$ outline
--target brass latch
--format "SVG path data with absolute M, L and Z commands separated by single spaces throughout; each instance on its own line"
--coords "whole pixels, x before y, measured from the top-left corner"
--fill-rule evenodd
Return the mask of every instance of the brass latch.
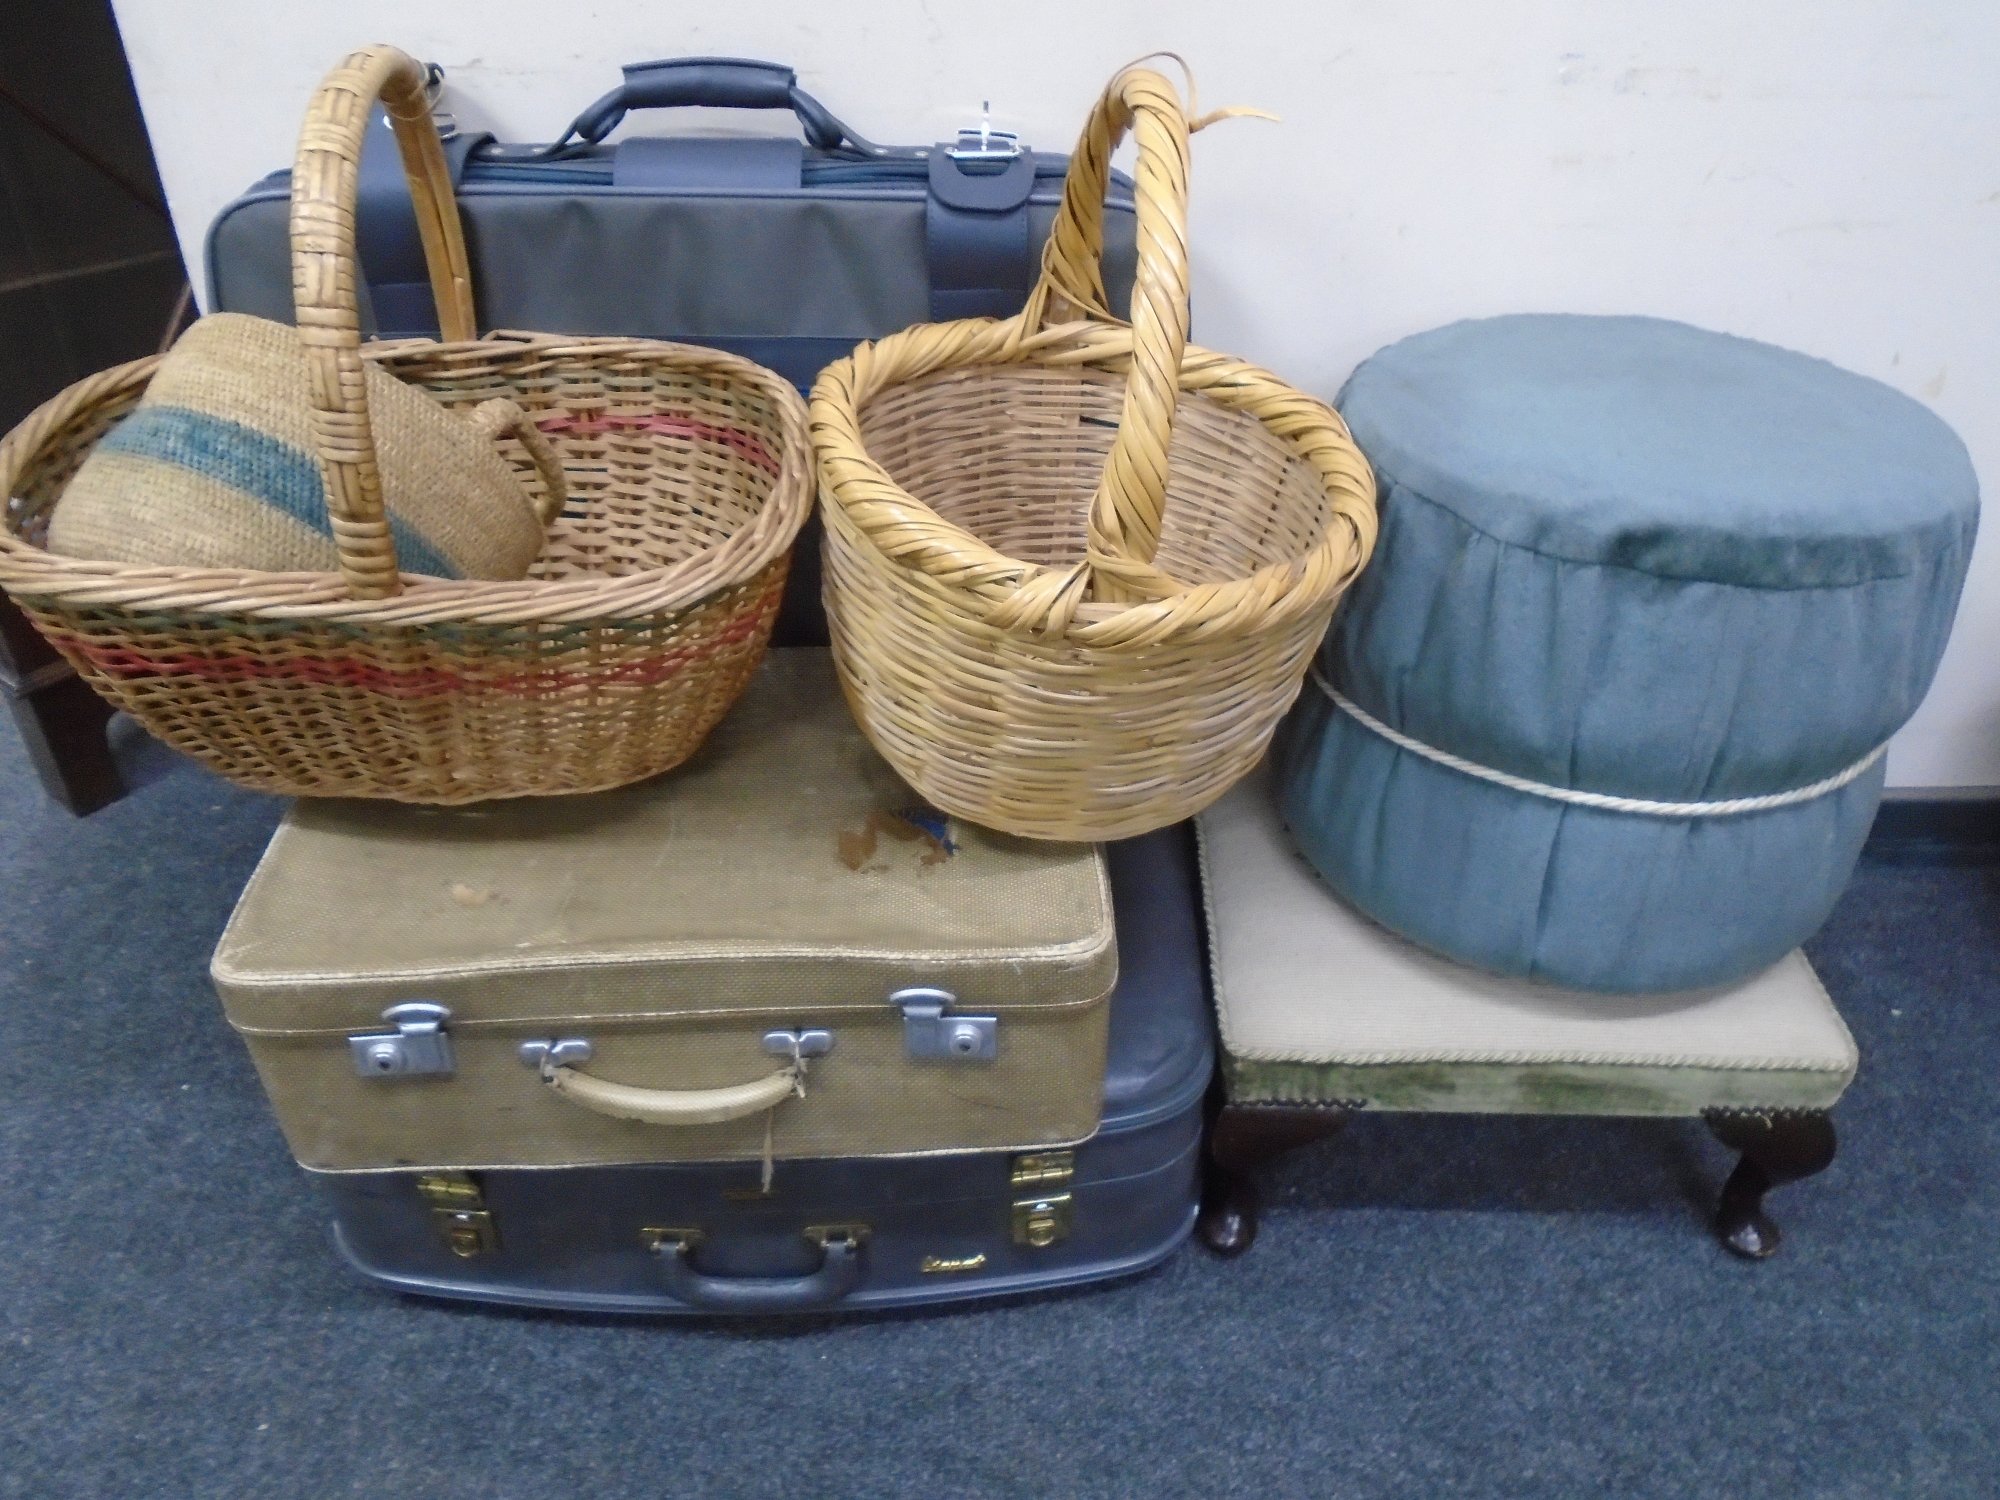
M 1027 1188 L 1062 1185 L 1069 1182 L 1074 1174 L 1074 1153 L 1071 1149 L 1015 1156 L 1012 1164 L 1011 1185 L 1016 1191 Z
M 1012 1206 L 1012 1237 L 1014 1243 L 1035 1248 L 1045 1248 L 1065 1240 L 1070 1234 L 1072 1223 L 1072 1199 L 1069 1193 L 1017 1199 Z
M 434 1226 L 446 1248 L 460 1258 L 470 1258 L 500 1249 L 497 1228 L 490 1212 L 484 1206 L 482 1190 L 469 1173 L 454 1172 L 421 1175 L 417 1180 L 417 1191 L 431 1208 Z
M 809 1225 L 802 1231 L 803 1239 L 824 1250 L 830 1240 L 843 1240 L 858 1249 L 866 1244 L 872 1235 L 871 1227 L 865 1223 L 849 1223 L 845 1224 Z

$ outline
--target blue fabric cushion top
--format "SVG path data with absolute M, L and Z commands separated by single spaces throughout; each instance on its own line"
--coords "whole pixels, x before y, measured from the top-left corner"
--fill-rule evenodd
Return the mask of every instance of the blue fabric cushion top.
M 1343 412 L 1381 481 L 1382 530 L 1373 561 L 1352 589 L 1323 655 L 1328 677 L 1369 714 L 1427 744 L 1537 782 L 1621 796 L 1686 802 L 1773 794 L 1832 776 L 1886 740 L 1912 714 L 1928 687 L 1947 638 L 1977 528 L 1977 487 L 1964 447 L 1939 419 L 1888 388 L 1800 355 L 1655 319 L 1519 316 L 1459 324 L 1395 344 L 1360 366 L 1340 400 Z
M 1936 415 L 1886 386 L 1800 354 L 1655 318 L 1522 315 L 1459 323 L 1404 340 L 1361 365 L 1339 401 L 1353 434 L 1379 470 L 1497 540 L 1569 561 L 1609 564 L 1659 576 L 1782 589 L 1840 586 L 1916 572 L 1931 553 L 1970 540 L 1978 485 L 1964 445 Z
M 1359 367 L 1339 405 L 1379 478 L 1382 529 L 1372 561 L 1350 591 L 1319 655 L 1319 675 L 1369 715 L 1426 746 L 1547 786 L 1676 804 L 1764 797 L 1807 787 L 1857 764 L 1905 723 L 1929 687 L 1953 620 L 1977 525 L 1977 485 L 1963 445 L 1926 409 L 1881 385 L 1801 355 L 1656 319 L 1522 316 L 1458 324 L 1393 345 Z M 1375 736 L 1309 685 L 1279 744 L 1281 800 L 1299 846 L 1336 889 L 1395 931 L 1479 966 L 1593 990 L 1640 991 L 1724 983 L 1780 956 L 1818 926 L 1844 884 L 1880 794 L 1882 763 L 1836 794 L 1725 820 L 1594 811 L 1476 780 Z

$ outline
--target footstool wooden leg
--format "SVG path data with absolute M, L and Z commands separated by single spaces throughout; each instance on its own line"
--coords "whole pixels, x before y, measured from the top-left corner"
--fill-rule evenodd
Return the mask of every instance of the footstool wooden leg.
M 1750 1259 L 1765 1259 L 1777 1251 L 1781 1238 L 1778 1227 L 1763 1211 L 1762 1198 L 1771 1189 L 1819 1172 L 1833 1162 L 1837 1143 L 1830 1116 L 1823 1111 L 1741 1112 L 1709 1110 L 1703 1117 L 1715 1137 L 1743 1155 L 1721 1192 L 1714 1228 L 1726 1249 Z
M 1208 1145 L 1208 1163 L 1197 1230 L 1204 1244 L 1219 1255 L 1232 1256 L 1245 1252 L 1256 1239 L 1259 1205 L 1257 1171 L 1285 1153 L 1328 1136 L 1342 1127 L 1353 1108 L 1340 1102 L 1321 1105 L 1225 1104 L 1214 1119 Z

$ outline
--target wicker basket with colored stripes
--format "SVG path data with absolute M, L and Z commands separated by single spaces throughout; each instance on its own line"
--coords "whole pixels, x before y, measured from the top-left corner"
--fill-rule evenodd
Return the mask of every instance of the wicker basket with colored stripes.
M 420 65 L 391 47 L 355 52 L 328 77 L 310 106 L 293 178 L 293 249 L 299 332 L 314 367 L 314 430 L 339 573 L 270 573 L 84 561 L 45 550 L 49 517 L 84 456 L 135 407 L 157 359 L 110 369 L 59 393 L 0 442 L 0 477 L 10 501 L 0 531 L 0 584 L 95 689 L 161 737 L 237 783 L 273 792 L 441 803 L 606 789 L 668 770 L 691 754 L 745 685 L 769 638 L 797 533 L 812 505 L 804 404 L 782 378 L 729 354 L 650 341 L 500 333 L 476 340 L 466 254 Z M 500 397 L 519 405 L 560 464 L 569 497 L 527 579 L 502 583 L 399 574 L 382 499 L 362 373 L 364 359 L 463 412 Z M 445 340 L 361 346 L 352 213 L 362 134 L 377 96 L 385 103 L 404 154 Z M 502 448 L 532 496 L 548 494 L 528 447 L 512 438 Z
M 1186 189 L 1191 121 L 1171 83 L 1136 65 L 1117 75 L 1099 101 L 1077 147 L 1038 283 L 1020 316 L 917 326 L 859 349 L 821 374 L 809 408 L 827 520 L 825 591 L 836 659 L 850 703 L 875 746 L 931 803 L 1014 835 L 1056 839 L 1121 839 L 1192 815 L 1253 767 L 1299 685 L 1338 599 L 1373 549 L 1374 477 L 1335 411 L 1253 365 L 1187 345 Z M 1111 153 L 1129 127 L 1137 139 L 1138 272 L 1129 327 L 1107 313 L 1100 268 L 1102 205 Z

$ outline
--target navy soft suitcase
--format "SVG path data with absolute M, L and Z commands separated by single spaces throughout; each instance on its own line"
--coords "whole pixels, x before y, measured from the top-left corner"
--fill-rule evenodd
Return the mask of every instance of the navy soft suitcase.
M 719 347 L 746 356 L 808 389 L 817 371 L 861 343 L 921 322 L 1018 313 L 1033 283 L 1063 193 L 1066 155 L 1028 150 L 1009 135 L 975 128 L 936 146 L 879 146 L 860 136 L 799 87 L 793 69 L 753 60 L 693 57 L 627 65 L 622 83 L 579 115 L 555 144 L 516 145 L 441 123 L 471 264 L 480 327 L 660 338 Z M 363 326 L 383 337 L 437 336 L 438 327 L 407 183 L 384 116 L 359 166 L 357 224 Z M 222 209 L 207 235 L 205 308 L 293 321 L 289 173 L 274 172 Z M 711 106 L 791 112 L 798 136 L 665 135 L 605 141 L 630 111 Z M 799 544 L 775 644 L 825 645 L 816 518 Z M 1114 173 L 1105 212 L 1104 279 L 1109 310 L 1124 317 L 1137 262 L 1131 180 Z
M 1165 1260 L 1190 1232 L 1197 1206 L 1202 1104 L 1212 1065 L 1210 1018 L 1198 932 L 1198 880 L 1185 824 L 1107 847 L 1121 970 L 1111 1001 L 1102 1123 L 1096 1135 L 1069 1150 L 777 1161 L 766 1192 L 757 1162 L 493 1170 L 477 1173 L 315 1173 L 333 1209 L 336 1243 L 357 1270 L 389 1288 L 423 1295 L 594 1312 L 701 1314 L 877 1309 L 943 1303 L 1074 1285 L 1138 1272 Z

